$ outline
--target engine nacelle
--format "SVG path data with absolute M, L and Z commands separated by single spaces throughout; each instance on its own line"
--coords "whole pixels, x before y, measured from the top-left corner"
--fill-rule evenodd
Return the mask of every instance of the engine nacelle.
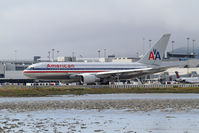
M 87 75 L 82 75 L 80 80 L 81 80 L 82 83 L 86 83 L 86 84 L 90 83 L 94 83 L 100 81 L 100 78 L 98 78 L 94 75 L 89 75 L 85 74 Z

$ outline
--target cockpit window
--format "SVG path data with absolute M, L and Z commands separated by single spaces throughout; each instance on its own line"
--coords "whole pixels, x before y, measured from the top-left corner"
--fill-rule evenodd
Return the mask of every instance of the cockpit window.
M 27 68 L 30 70 L 34 70 L 34 67 L 30 66 L 32 67 Z
M 30 67 L 31 70 L 34 70 L 34 67 Z

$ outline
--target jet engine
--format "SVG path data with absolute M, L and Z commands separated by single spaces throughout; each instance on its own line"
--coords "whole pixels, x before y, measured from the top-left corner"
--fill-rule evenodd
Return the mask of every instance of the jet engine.
M 94 75 L 90 75 L 86 74 L 87 75 L 81 75 L 81 80 L 80 78 L 81 83 L 86 83 L 86 84 L 98 82 L 100 81 L 100 78 L 98 78 Z

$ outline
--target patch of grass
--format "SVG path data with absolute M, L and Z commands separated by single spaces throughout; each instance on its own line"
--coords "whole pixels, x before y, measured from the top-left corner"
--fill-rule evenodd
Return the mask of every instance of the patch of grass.
M 176 87 L 170 88 L 95 88 L 67 87 L 27 87 L 9 86 L 2 86 L 4 87 L 0 87 L 0 96 L 3 97 L 36 97 L 52 95 L 67 95 L 71 94 L 74 95 L 93 94 L 104 94 L 123 93 L 199 93 L 199 87 L 194 87 L 180 88 Z

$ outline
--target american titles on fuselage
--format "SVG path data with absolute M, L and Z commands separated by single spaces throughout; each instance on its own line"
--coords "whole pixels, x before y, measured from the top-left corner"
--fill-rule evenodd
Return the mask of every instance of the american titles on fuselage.
M 75 68 L 75 65 L 73 64 L 47 64 L 47 68 Z

